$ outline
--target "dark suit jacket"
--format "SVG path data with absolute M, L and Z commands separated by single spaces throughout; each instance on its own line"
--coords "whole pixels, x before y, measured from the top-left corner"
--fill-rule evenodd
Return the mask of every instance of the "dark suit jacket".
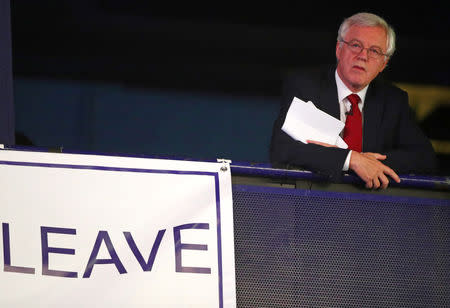
M 399 174 L 412 173 L 435 173 L 436 157 L 430 142 L 417 125 L 408 103 L 408 96 L 406 92 L 394 86 L 375 79 L 369 86 L 365 99 L 363 113 L 363 152 L 374 152 L 387 155 L 387 159 L 383 162 Z M 338 119 L 340 118 L 340 111 L 337 94 L 337 88 L 335 80 L 335 68 L 324 70 L 313 70 L 292 74 L 286 81 L 284 85 L 280 113 L 274 124 L 270 152 L 270 158 L 273 165 L 277 167 L 298 167 L 313 171 L 326 176 L 331 180 L 340 180 L 343 166 L 349 150 L 324 147 L 312 144 L 305 144 L 292 138 L 285 133 L 281 129 L 293 98 L 297 97 L 305 101 L 312 101 L 316 107 Z

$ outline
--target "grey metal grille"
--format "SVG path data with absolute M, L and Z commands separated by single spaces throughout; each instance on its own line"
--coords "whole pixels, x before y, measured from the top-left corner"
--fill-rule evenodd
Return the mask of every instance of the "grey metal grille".
M 239 307 L 450 307 L 450 206 L 444 202 L 436 205 L 410 204 L 404 201 L 398 202 L 378 200 L 361 200 L 325 195 L 290 194 L 288 190 L 253 191 L 247 187 L 241 190 L 239 185 L 233 185 L 235 231 L 237 302 Z

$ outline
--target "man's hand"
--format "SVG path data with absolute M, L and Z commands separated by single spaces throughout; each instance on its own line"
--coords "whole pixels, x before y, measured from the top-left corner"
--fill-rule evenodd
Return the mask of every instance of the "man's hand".
M 384 189 L 388 186 L 389 182 L 388 176 L 389 176 L 398 183 L 400 182 L 399 176 L 389 167 L 384 164 L 380 161 L 386 159 L 386 155 L 384 155 L 377 153 L 361 153 L 354 151 L 352 151 L 349 168 L 353 170 L 366 184 L 366 188 L 373 188 L 377 189 L 380 188 Z
M 383 164 L 381 161 L 386 159 L 386 155 L 368 152 L 360 153 L 352 150 L 349 167 L 351 169 L 366 183 L 366 188 L 372 188 L 377 189 L 381 187 L 383 189 L 387 188 L 389 182 L 388 175 L 399 184 L 400 179 L 393 169 Z M 307 143 L 315 144 L 327 147 L 337 147 L 337 146 L 322 142 L 311 140 L 307 140 Z

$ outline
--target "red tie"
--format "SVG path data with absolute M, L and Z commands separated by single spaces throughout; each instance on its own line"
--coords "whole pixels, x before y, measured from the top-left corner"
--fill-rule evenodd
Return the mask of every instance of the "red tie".
M 347 113 L 346 121 L 344 129 L 344 140 L 347 144 L 350 149 L 358 152 L 362 152 L 362 118 L 361 113 L 358 106 L 358 103 L 360 99 L 357 94 L 350 94 L 347 98 L 351 103 L 351 109 L 349 113 Z

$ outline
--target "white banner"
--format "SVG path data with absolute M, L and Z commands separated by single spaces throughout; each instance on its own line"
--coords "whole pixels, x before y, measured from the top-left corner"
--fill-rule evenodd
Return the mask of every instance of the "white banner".
M 0 150 L 0 307 L 223 307 L 236 307 L 231 178 L 229 164 L 105 156 Z

